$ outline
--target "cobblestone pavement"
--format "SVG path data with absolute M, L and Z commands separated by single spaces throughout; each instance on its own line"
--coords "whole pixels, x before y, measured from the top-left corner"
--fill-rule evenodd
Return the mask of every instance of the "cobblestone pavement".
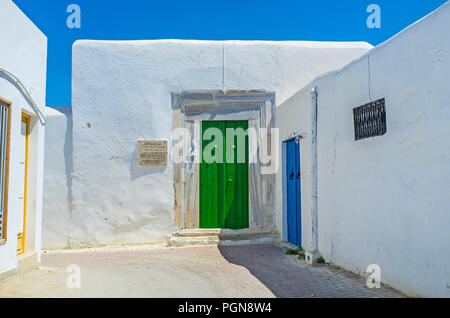
M 214 246 L 181 248 L 165 248 L 137 247 L 97 249 L 85 251 L 54 252 L 42 254 L 42 266 L 39 270 L 20 276 L 13 276 L 0 282 L 0 297 L 186 297 L 190 298 L 205 297 L 247 298 L 290 297 L 402 297 L 390 289 L 371 290 L 364 286 L 364 281 L 352 275 L 339 272 L 325 266 L 312 267 L 293 256 L 286 255 L 283 247 L 273 244 L 256 245 Z M 66 282 L 69 276 L 65 269 L 72 264 L 78 264 L 81 269 L 81 289 L 68 289 Z

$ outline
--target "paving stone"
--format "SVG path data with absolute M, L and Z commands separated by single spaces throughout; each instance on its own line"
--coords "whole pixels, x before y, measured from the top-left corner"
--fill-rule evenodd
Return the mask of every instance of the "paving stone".
M 363 280 L 336 272 L 325 266 L 311 267 L 294 256 L 285 255 L 285 249 L 278 244 L 258 244 L 254 245 L 202 246 L 179 248 L 132 247 L 95 249 L 83 251 L 51 252 L 42 255 L 42 269 L 20 276 L 12 277 L 0 282 L 0 297 L 186 297 L 190 298 L 205 297 L 233 297 L 252 298 L 281 297 L 285 298 L 350 297 L 403 297 L 399 293 L 387 288 L 372 290 L 363 285 Z M 68 275 L 66 268 L 72 264 L 80 265 L 82 278 L 82 289 L 68 289 L 66 283 Z

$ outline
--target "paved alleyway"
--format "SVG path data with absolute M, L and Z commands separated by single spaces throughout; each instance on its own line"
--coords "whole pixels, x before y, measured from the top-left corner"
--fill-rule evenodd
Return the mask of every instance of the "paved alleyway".
M 0 297 L 262 297 L 396 297 L 401 296 L 388 289 L 370 290 L 364 286 L 364 280 L 340 273 L 326 267 L 310 267 L 293 256 L 285 255 L 285 248 L 272 244 L 256 245 L 192 247 L 172 249 L 141 247 L 98 249 L 89 251 L 52 253 L 43 254 L 41 269 L 22 276 L 16 276 L 0 281 Z M 66 284 L 67 276 L 66 269 L 69 264 L 79 264 L 81 269 L 81 289 L 67 289 Z

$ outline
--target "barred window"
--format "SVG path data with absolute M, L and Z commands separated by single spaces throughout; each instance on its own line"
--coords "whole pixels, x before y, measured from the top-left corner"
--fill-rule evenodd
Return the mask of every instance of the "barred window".
M 383 98 L 356 108 L 353 111 L 354 115 L 355 135 L 355 140 L 359 140 L 376 136 L 381 136 L 387 133 L 386 116 L 386 112 L 385 99 Z
M 0 100 L 0 241 L 5 240 L 6 238 L 6 229 L 7 207 L 8 185 L 8 178 L 9 142 L 9 120 L 10 106 Z

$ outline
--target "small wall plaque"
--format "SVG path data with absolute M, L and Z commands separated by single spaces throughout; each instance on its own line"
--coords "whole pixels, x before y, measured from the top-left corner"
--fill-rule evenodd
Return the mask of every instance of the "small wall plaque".
M 383 98 L 356 108 L 353 110 L 354 116 L 355 140 L 359 140 L 371 137 L 384 135 L 387 131 L 386 118 L 386 114 L 385 99 Z
M 167 166 L 168 162 L 168 140 L 140 140 L 138 147 L 138 164 L 141 166 L 154 167 L 163 166 Z

